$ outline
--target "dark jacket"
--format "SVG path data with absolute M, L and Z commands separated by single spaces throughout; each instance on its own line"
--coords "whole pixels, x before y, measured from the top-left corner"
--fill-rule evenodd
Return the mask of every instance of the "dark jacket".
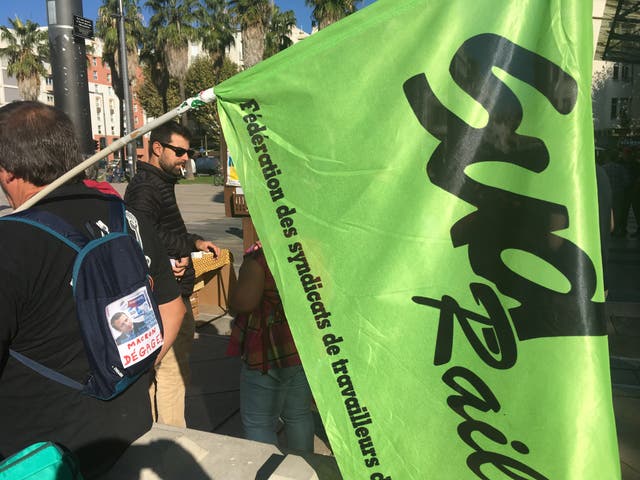
M 175 186 L 177 178 L 148 163 L 138 162 L 136 174 L 127 187 L 124 199 L 127 205 L 137 213 L 147 216 L 153 224 L 168 253 L 170 258 L 190 257 L 191 252 L 196 250 L 195 241 L 202 238 L 197 235 L 188 233 L 177 204 L 175 193 Z M 184 297 L 192 294 L 194 282 L 194 270 L 190 259 L 189 266 L 180 281 L 181 292 Z

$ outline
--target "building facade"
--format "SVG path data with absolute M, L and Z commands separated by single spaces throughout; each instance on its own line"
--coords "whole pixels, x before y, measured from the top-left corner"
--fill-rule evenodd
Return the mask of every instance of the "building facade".
M 120 138 L 121 118 L 120 101 L 114 90 L 111 71 L 107 63 L 103 63 L 102 56 L 102 43 L 98 38 L 87 42 L 91 47 L 91 53 L 87 54 L 88 62 L 87 72 L 92 131 L 93 137 L 99 150 L 103 149 Z M 131 94 L 133 112 L 132 127 L 135 131 L 147 122 L 147 117 L 133 90 Z M 148 160 L 148 135 L 136 141 L 136 156 L 138 160 Z M 138 68 L 138 79 L 143 74 Z M 113 153 L 109 158 L 114 161 Z
M 111 72 L 107 64 L 102 62 L 102 42 L 98 39 L 85 41 L 91 48 L 92 53 L 87 53 L 87 73 L 89 96 L 89 103 L 91 115 L 92 136 L 95 141 L 97 151 L 105 148 L 120 137 L 120 126 L 121 116 L 119 100 L 113 89 Z M 21 99 L 18 89 L 17 80 L 7 74 L 7 62 L 6 58 L 0 58 L 0 106 Z M 48 75 L 41 79 L 39 101 L 54 106 L 53 84 L 50 65 L 45 64 Z M 133 117 L 133 129 L 140 128 L 147 120 L 146 114 L 132 91 Z M 147 159 L 147 138 L 143 138 L 136 144 L 136 154 L 138 159 Z M 109 159 L 113 162 L 119 155 L 110 154 Z M 0 39 L 0 47 L 5 46 Z
M 121 111 L 119 98 L 114 92 L 111 69 L 102 59 L 102 42 L 97 38 L 93 40 L 86 40 L 87 47 L 87 73 L 92 136 L 96 143 L 96 151 L 102 150 L 120 138 Z M 0 57 L 0 106 L 20 98 L 16 79 L 7 74 L 7 60 Z M 49 75 L 41 79 L 40 94 L 37 100 L 50 105 L 54 105 L 53 84 L 50 65 L 45 65 Z M 235 33 L 233 45 L 228 48 L 226 54 L 228 58 L 242 69 L 244 65 L 242 36 L 240 31 Z M 133 114 L 132 125 L 134 130 L 147 123 L 149 119 L 136 96 L 135 90 L 133 87 L 131 93 Z M 148 135 L 136 140 L 136 155 L 138 160 L 148 160 Z M 199 43 L 191 43 L 189 47 L 189 64 L 205 54 Z M 290 37 L 294 44 L 310 35 L 294 26 L 291 31 Z M 109 165 L 114 164 L 116 159 L 120 157 L 120 153 L 109 155 Z M 138 68 L 137 83 L 143 84 L 142 71 Z M 0 39 L 0 47 L 4 46 Z
M 594 58 L 592 77 L 592 99 L 593 119 L 596 149 L 604 154 L 612 160 L 627 149 L 640 150 L 640 67 L 634 62 L 635 53 L 623 44 L 630 35 L 629 28 L 634 29 L 640 18 L 622 18 L 619 6 L 627 0 L 594 0 L 593 5 Z M 636 9 L 625 8 L 621 10 L 627 15 L 635 15 Z

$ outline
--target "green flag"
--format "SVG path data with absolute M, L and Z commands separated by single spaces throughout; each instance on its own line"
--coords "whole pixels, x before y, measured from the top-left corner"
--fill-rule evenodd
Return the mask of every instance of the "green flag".
M 249 208 L 283 298 L 285 310 L 344 479 L 516 479 L 598 480 L 620 478 L 603 313 L 603 284 L 599 244 L 590 89 L 592 56 L 591 2 L 579 0 L 381 0 L 216 87 L 224 131 Z

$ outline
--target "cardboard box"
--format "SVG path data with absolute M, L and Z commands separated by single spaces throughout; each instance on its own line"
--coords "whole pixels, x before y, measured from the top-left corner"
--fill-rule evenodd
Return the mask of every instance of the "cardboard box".
M 211 258 L 212 254 L 203 253 L 200 255 L 196 254 L 192 259 L 196 273 L 194 292 L 191 297 L 192 308 L 195 302 L 194 314 L 196 318 L 200 315 L 212 317 L 223 315 L 227 313 L 230 293 L 235 286 L 236 279 L 232 256 L 229 250 L 223 249 L 218 258 Z

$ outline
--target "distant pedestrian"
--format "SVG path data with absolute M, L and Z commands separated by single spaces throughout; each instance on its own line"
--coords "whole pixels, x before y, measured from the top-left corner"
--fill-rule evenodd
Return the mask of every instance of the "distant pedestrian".
M 603 165 L 605 171 L 609 180 L 612 194 L 612 204 L 615 226 L 612 235 L 618 237 L 624 237 L 627 233 L 627 219 L 629 211 L 631 190 L 633 181 L 630 170 L 622 155 L 616 161 L 610 162 Z
M 314 440 L 314 424 L 312 412 L 312 394 L 284 313 L 281 300 L 274 279 L 268 266 L 261 245 L 257 242 L 245 255 L 239 274 L 238 281 L 231 298 L 231 308 L 238 313 L 235 319 L 227 354 L 241 356 L 242 360 L 240 388 L 241 406 L 241 419 L 247 439 L 265 443 L 278 444 L 276 430 L 279 419 L 283 420 L 288 449 L 312 453 Z

